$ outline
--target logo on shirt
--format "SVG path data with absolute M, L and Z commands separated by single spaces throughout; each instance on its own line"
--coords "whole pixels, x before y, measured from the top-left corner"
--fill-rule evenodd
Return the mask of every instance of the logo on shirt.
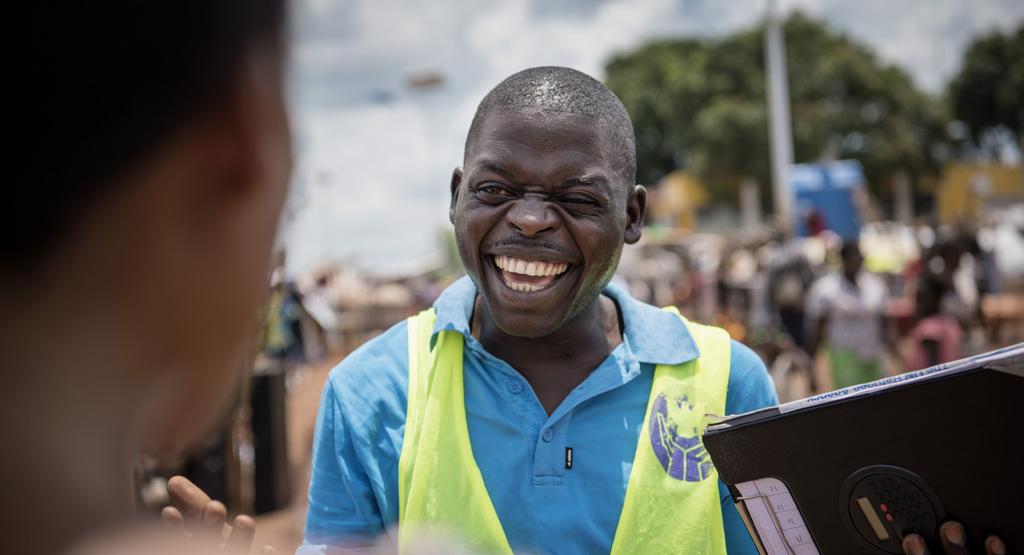
M 671 477 L 690 482 L 699 482 L 709 477 L 713 469 L 709 456 L 701 443 L 698 426 L 702 417 L 685 395 L 677 399 L 670 400 L 661 392 L 653 403 L 649 420 L 649 434 L 654 453 L 661 465 Z

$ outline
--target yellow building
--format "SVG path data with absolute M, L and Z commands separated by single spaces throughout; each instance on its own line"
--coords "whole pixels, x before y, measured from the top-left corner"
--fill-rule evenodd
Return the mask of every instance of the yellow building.
M 1024 202 L 1024 165 L 1012 166 L 993 164 L 952 163 L 945 167 L 937 188 L 937 208 L 941 223 L 951 224 L 975 221 L 983 215 L 987 208 L 1005 206 L 1018 202 Z
M 696 216 L 697 210 L 705 205 L 709 198 L 706 188 L 696 177 L 683 171 L 674 171 L 665 176 L 650 192 L 649 209 L 652 223 L 671 229 L 686 231 L 693 231 L 696 227 Z

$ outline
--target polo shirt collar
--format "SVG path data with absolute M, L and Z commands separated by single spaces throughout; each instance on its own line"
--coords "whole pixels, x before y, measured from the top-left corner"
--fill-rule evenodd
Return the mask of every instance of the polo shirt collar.
M 616 301 L 619 307 L 624 325 L 624 342 L 628 344 L 637 361 L 643 363 L 672 365 L 681 364 L 697 358 L 699 354 L 696 344 L 683 322 L 677 315 L 639 301 L 630 296 L 625 290 L 613 284 L 608 284 L 603 293 Z M 434 336 L 441 331 L 454 331 L 469 337 L 471 332 L 469 327 L 476 296 L 476 286 L 469 277 L 465 276 L 446 288 L 434 303 L 435 317 L 433 332 Z

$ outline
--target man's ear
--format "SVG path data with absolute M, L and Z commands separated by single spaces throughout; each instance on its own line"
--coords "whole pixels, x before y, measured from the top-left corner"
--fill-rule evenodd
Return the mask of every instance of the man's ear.
M 460 187 L 463 175 L 461 168 L 457 167 L 453 170 L 450 187 L 451 199 L 450 197 L 449 219 L 454 225 L 455 215 L 455 209 L 457 204 Z
M 624 240 L 626 244 L 635 244 L 641 237 L 646 212 L 647 202 L 647 193 L 645 188 L 640 185 L 636 185 L 630 193 L 627 202 L 627 224 L 625 229 Z

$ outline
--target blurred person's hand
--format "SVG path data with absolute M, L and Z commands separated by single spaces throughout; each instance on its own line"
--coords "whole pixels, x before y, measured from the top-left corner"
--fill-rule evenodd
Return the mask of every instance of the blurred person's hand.
M 166 526 L 190 540 L 196 543 L 195 547 L 207 553 L 212 549 L 220 549 L 221 553 L 238 554 L 248 554 L 251 548 L 255 532 L 255 522 L 249 515 L 238 515 L 233 520 L 233 525 L 227 523 L 227 510 L 223 503 L 212 499 L 200 488 L 183 476 L 174 476 L 168 481 L 167 488 L 172 506 L 163 507 L 161 516 Z M 271 546 L 263 546 L 259 553 L 276 553 Z
M 969 555 L 973 552 L 967 547 L 966 531 L 961 524 L 952 520 L 941 525 L 939 534 L 943 550 L 942 553 L 946 555 Z M 932 555 L 923 537 L 917 534 L 910 534 L 904 538 L 902 545 L 906 555 Z M 984 541 L 984 555 L 1003 555 L 1007 553 L 1006 546 L 999 537 L 992 535 Z
M 172 505 L 164 508 L 161 515 L 165 525 L 171 528 L 180 536 L 196 543 L 190 547 L 190 553 L 248 554 L 255 532 L 255 523 L 249 515 L 238 515 L 233 522 L 233 526 L 226 523 L 226 509 L 223 503 L 212 499 L 200 488 L 183 476 L 173 476 L 166 485 Z M 409 549 L 412 555 L 478 555 L 461 544 L 456 538 L 425 532 L 417 534 Z M 332 553 L 374 555 L 396 555 L 399 551 L 390 534 L 381 534 L 373 543 L 368 545 L 333 548 Z M 270 546 L 262 546 L 258 553 L 273 554 L 279 553 Z

